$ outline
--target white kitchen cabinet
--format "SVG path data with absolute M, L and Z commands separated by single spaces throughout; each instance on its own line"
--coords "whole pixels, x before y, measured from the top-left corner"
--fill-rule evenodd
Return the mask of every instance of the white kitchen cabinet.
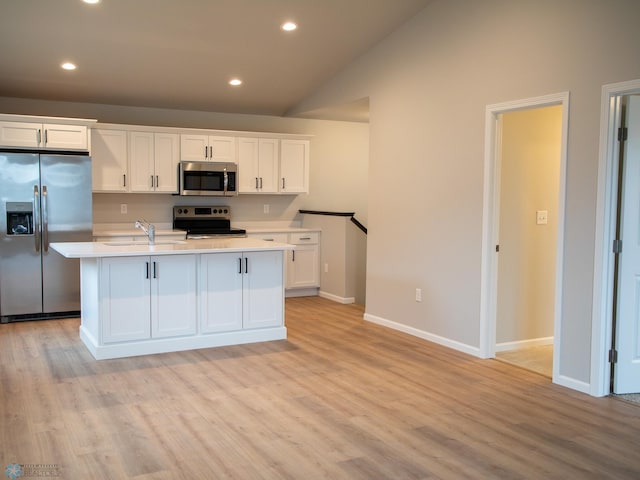
M 125 192 L 129 191 L 128 164 L 128 155 L 127 130 L 97 129 L 91 129 L 91 145 L 93 188 L 93 192 Z
M 130 131 L 128 140 L 129 152 L 130 192 L 136 192 L 177 193 L 177 171 L 179 160 L 179 135 L 170 133 Z
M 180 134 L 180 159 L 188 161 L 213 161 L 237 163 L 236 152 L 236 138 L 231 136 L 204 135 L 194 134 Z
M 239 193 L 278 193 L 279 153 L 279 140 L 275 139 L 259 138 L 238 138 L 238 147 L 239 185 Z
M 241 273 L 241 255 L 234 253 L 220 253 L 218 254 L 208 254 L 200 256 L 199 278 L 199 306 L 200 326 L 202 333 L 209 333 L 238 330 L 242 329 L 242 313 L 243 277 Z
M 295 289 L 299 290 L 298 294 L 299 296 L 301 291 L 304 295 L 313 294 L 314 290 L 320 288 L 320 276 L 319 272 L 320 264 L 320 236 L 319 232 L 296 232 L 292 233 L 278 232 L 267 232 L 263 233 L 250 233 L 248 236 L 266 241 L 271 241 L 279 243 L 287 243 L 295 245 L 295 249 L 290 251 L 286 252 L 285 273 L 284 283 L 287 290 L 287 295 L 296 294 Z
M 103 320 L 102 325 L 102 343 L 108 343 L 141 340 L 150 338 L 151 332 L 150 316 L 151 312 L 150 295 L 151 284 L 148 275 L 148 267 L 149 261 L 147 257 L 117 257 L 115 258 L 105 258 L 101 262 L 99 288 L 100 308 L 100 315 Z
M 196 255 L 182 255 L 180 256 L 160 256 L 150 257 L 151 297 L 151 338 L 161 338 L 192 335 L 196 334 L 197 325 L 196 292 Z
M 0 122 L 0 146 L 6 147 L 27 148 L 35 148 L 69 150 L 80 150 L 84 151 L 88 150 L 88 136 L 87 127 L 84 125 L 37 123 L 25 122 L 3 122 Z
M 316 287 L 320 287 L 319 262 L 319 234 L 314 232 L 308 233 L 297 233 L 289 235 L 289 243 L 296 245 L 295 249 L 288 253 L 289 257 L 287 264 L 287 281 L 286 288 L 290 289 Z
M 265 251 L 263 252 L 245 252 L 243 258 L 244 267 L 243 282 L 243 328 L 248 329 L 273 327 L 282 325 L 284 316 L 284 298 L 282 289 L 283 279 L 283 255 L 281 251 Z
M 265 252 L 223 253 L 202 255 L 200 262 L 200 322 L 202 333 L 208 333 L 246 329 L 253 329 L 282 326 L 284 313 L 282 284 L 283 280 L 283 259 L 281 251 L 263 251 Z
M 309 149 L 310 145 L 308 140 L 302 140 L 282 139 L 280 146 L 280 169 L 279 192 L 289 194 L 308 193 L 309 189 Z
M 196 255 L 180 255 L 182 256 L 122 257 L 105 258 L 101 260 L 100 277 L 100 289 L 102 328 L 102 343 L 110 343 L 189 335 L 196 334 Z

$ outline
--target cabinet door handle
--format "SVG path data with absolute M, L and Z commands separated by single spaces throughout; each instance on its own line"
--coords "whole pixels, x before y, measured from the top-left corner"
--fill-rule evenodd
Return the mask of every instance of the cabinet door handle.
M 248 272 L 248 259 L 249 258 L 245 257 L 245 274 L 249 273 Z
M 301 237 L 300 240 L 311 240 L 311 237 Z
M 205 146 L 205 159 L 208 158 L 208 146 Z
M 260 178 L 260 189 L 264 188 L 263 187 L 263 180 L 261 176 Z
M 158 278 L 157 273 L 157 262 L 154 261 L 153 264 L 153 277 L 154 279 Z
M 151 177 L 151 188 L 155 187 L 154 186 L 154 179 L 153 175 L 149 176 Z
M 239 269 L 238 273 L 241 274 L 242 274 L 242 258 L 238 258 L 239 264 Z
M 38 129 L 37 132 L 37 145 L 39 146 L 41 142 L 41 129 Z
M 150 269 L 149 271 L 150 266 L 149 262 L 146 262 L 146 279 L 149 279 L 150 273 Z
M 213 150 L 211 145 L 209 148 L 210 154 L 210 158 L 213 159 Z
M 126 174 L 123 174 L 123 187 L 126 187 Z
M 157 174 L 155 177 L 155 187 L 158 188 L 159 186 L 159 177 Z
M 44 134 L 44 141 L 45 147 L 48 142 L 48 130 L 45 129 Z
M 256 189 L 260 188 L 258 186 L 258 177 L 255 177 L 255 187 Z
M 276 239 L 272 238 L 265 238 L 262 240 L 272 242 Z
M 295 250 L 292 250 L 292 260 L 294 263 L 295 259 Z
M 282 181 L 282 188 L 284 191 L 285 187 L 285 179 L 283 176 Z

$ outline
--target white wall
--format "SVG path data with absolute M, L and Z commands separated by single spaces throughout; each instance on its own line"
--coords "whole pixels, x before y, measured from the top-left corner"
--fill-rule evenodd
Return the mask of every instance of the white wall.
M 367 273 L 367 315 L 383 318 L 459 344 L 464 349 L 477 351 L 479 344 L 484 138 L 486 105 L 570 91 L 568 150 L 560 375 L 579 382 L 590 383 L 591 314 L 597 169 L 601 87 L 605 84 L 640 78 L 640 64 L 638 60 L 640 2 L 633 0 L 436 0 L 392 35 L 356 61 L 294 110 L 300 112 L 365 97 L 370 99 L 369 227 Z M 415 287 L 423 288 L 423 303 L 414 302 Z M 401 176 L 400 182 L 390 183 L 390 173 Z
M 152 222 L 171 222 L 171 207 L 175 204 L 193 204 L 205 202 L 212 204 L 231 204 L 234 221 L 289 221 L 294 219 L 299 209 L 354 211 L 366 222 L 369 142 L 368 124 L 362 123 L 299 119 L 253 115 L 240 115 L 193 111 L 187 111 L 34 100 L 0 97 L 0 112 L 6 113 L 87 118 L 93 118 L 103 123 L 112 123 L 269 132 L 312 135 L 310 167 L 310 193 L 306 195 L 290 196 L 270 195 L 243 195 L 232 199 L 200 198 L 185 198 L 162 194 L 94 194 L 94 221 L 101 223 L 133 222 L 137 218 L 143 217 Z M 125 215 L 120 214 L 120 203 L 127 203 L 129 212 Z M 262 206 L 266 203 L 270 205 L 270 214 L 264 214 Z
M 517 348 L 520 342 L 554 337 L 554 313 L 559 189 L 562 127 L 562 106 L 550 106 L 506 113 L 502 115 L 502 144 L 500 164 L 500 211 L 498 271 L 498 295 L 496 321 L 496 343 L 509 348 Z M 537 210 L 547 211 L 547 224 L 538 224 L 536 215 Z

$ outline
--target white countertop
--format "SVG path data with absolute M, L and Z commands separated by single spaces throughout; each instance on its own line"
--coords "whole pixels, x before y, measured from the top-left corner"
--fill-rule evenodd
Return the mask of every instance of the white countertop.
M 67 242 L 51 243 L 50 247 L 67 258 L 90 258 L 136 256 L 158 255 L 195 254 L 211 253 L 285 250 L 294 250 L 294 245 L 267 241 L 251 238 L 215 238 L 217 239 L 170 241 L 165 241 L 157 238 L 155 245 L 150 245 L 145 241 L 82 242 Z

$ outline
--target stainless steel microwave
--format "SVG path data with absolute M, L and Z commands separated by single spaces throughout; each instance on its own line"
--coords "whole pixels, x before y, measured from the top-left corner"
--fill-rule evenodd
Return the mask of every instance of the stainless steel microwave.
M 211 196 L 234 196 L 238 194 L 237 187 L 238 181 L 238 171 L 236 163 L 220 162 L 181 161 L 179 165 L 179 194 L 186 196 L 192 195 Z

